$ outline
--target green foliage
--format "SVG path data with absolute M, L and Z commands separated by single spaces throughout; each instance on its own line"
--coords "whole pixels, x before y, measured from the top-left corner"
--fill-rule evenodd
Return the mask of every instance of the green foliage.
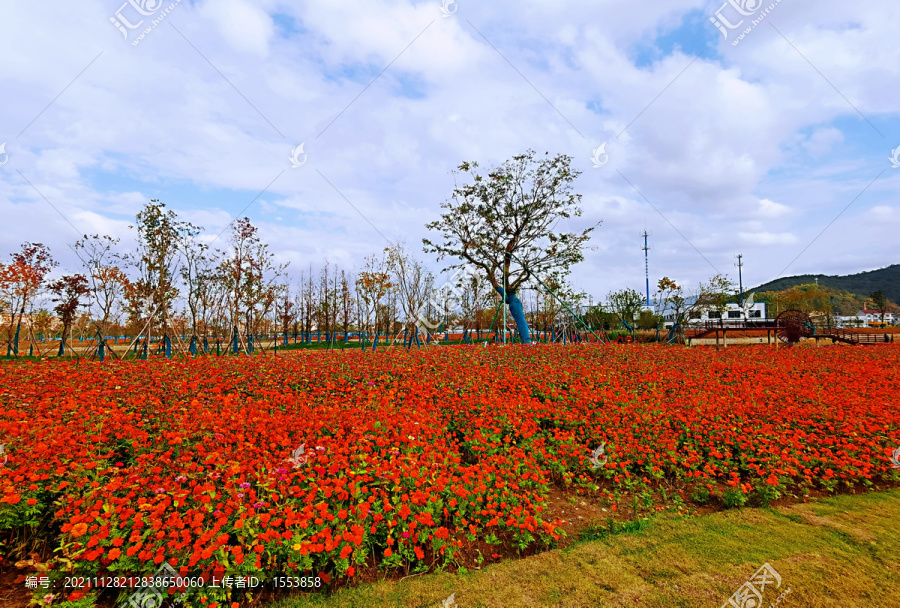
M 740 488 L 731 488 L 722 495 L 723 502 L 725 507 L 728 508 L 742 507 L 747 503 L 748 497 Z
M 636 533 L 647 529 L 651 526 L 652 522 L 650 518 L 646 517 L 641 519 L 622 523 L 612 519 L 607 520 L 606 526 L 596 525 L 591 526 L 582 531 L 579 536 L 579 540 L 585 541 L 594 540 L 602 540 L 614 535 Z
M 639 316 L 637 322 L 637 329 L 647 330 L 656 329 L 662 322 L 662 317 L 650 311 L 642 311 Z
M 629 288 L 626 288 L 619 291 L 611 292 L 607 295 L 607 308 L 615 313 L 619 321 L 625 322 L 629 325 L 633 327 L 636 319 L 639 315 L 645 299 L 641 293 Z
M 695 489 L 690 496 L 691 500 L 699 504 L 704 505 L 708 503 L 711 497 L 711 493 L 709 489 L 706 485 L 698 485 Z
M 839 293 L 848 293 L 863 300 L 875 291 L 882 290 L 887 298 L 894 302 L 900 302 L 900 264 L 895 264 L 885 268 L 842 276 L 820 275 L 803 275 L 780 278 L 769 282 L 749 291 L 764 292 L 782 291 L 796 286 L 814 284 L 817 278 L 819 288 L 829 288 Z M 863 306 L 859 306 L 855 310 L 849 311 L 839 310 L 838 314 L 855 314 Z
M 509 290 L 513 292 L 535 275 L 545 282 L 553 281 L 559 284 L 572 266 L 583 260 L 583 248 L 595 226 L 591 226 L 580 232 L 554 232 L 558 220 L 581 216 L 580 195 L 572 192 L 572 185 L 580 172 L 571 167 L 572 158 L 562 154 L 555 157 L 537 158 L 534 150 L 529 150 L 482 174 L 477 162 L 462 162 L 457 171 L 467 176 L 468 182 L 454 188 L 450 200 L 442 204 L 444 211 L 439 220 L 426 224 L 428 229 L 439 234 L 443 242 L 422 239 L 426 252 L 437 254 L 439 260 L 449 257 L 460 261 L 449 268 L 461 268 L 465 262 L 473 264 L 482 271 L 495 289 L 503 286 L 504 276 Z

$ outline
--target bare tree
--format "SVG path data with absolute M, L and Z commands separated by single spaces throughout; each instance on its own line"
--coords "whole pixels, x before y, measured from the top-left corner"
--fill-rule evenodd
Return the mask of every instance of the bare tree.
M 403 326 L 409 332 L 410 338 L 417 337 L 419 328 L 427 321 L 427 311 L 422 309 L 428 300 L 433 284 L 433 277 L 419 260 L 415 259 L 405 248 L 403 244 L 397 242 L 387 252 L 387 265 L 391 275 L 391 280 L 396 290 L 397 296 L 403 316 Z
M 90 285 L 94 303 L 99 313 L 98 330 L 105 340 L 115 305 L 122 299 L 124 286 L 127 281 L 127 277 L 119 267 L 120 257 L 115 250 L 120 240 L 107 235 L 96 235 L 85 235 L 73 245 L 73 249 L 85 268 Z
M 344 338 L 345 342 L 353 319 L 353 300 L 352 287 L 353 281 L 348 271 L 341 270 L 340 281 L 339 307 L 340 309 L 340 322 Z
M 268 252 L 268 245 L 263 243 L 258 235 L 258 230 L 246 217 L 231 222 L 230 249 L 228 253 L 223 253 L 219 266 L 221 279 L 226 290 L 229 304 L 230 328 L 232 336 L 242 341 L 245 336 L 250 341 L 275 303 L 278 280 L 283 274 L 286 265 L 279 265 L 274 262 L 274 255 Z M 244 350 L 248 352 L 250 344 L 244 343 Z

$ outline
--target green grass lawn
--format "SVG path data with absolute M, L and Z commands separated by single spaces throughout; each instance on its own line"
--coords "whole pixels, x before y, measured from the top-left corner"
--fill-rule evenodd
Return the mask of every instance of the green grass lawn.
M 266 608 L 438 607 L 453 593 L 457 608 L 554 607 L 699 607 L 720 608 L 767 561 L 783 579 L 779 589 L 766 588 L 761 608 L 768 608 L 789 587 L 790 591 L 777 606 L 791 608 L 829 607 L 892 608 L 900 605 L 900 489 L 862 495 L 846 495 L 781 508 L 732 510 L 698 517 L 661 516 L 637 531 L 615 534 L 593 533 L 594 539 L 519 560 L 511 560 L 458 575 L 445 573 L 417 576 L 398 581 L 385 581 L 325 594 L 285 598 Z

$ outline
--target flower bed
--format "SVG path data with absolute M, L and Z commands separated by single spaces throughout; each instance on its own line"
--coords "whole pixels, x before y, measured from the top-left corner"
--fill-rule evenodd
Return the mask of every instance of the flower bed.
M 471 541 L 518 552 L 551 545 L 561 536 L 560 522 L 546 515 L 547 497 L 553 486 L 583 492 L 612 505 L 638 494 L 661 508 L 680 500 L 731 505 L 900 481 L 888 458 L 900 444 L 900 412 L 896 407 L 900 345 L 850 349 L 685 348 L 656 346 L 539 346 L 443 347 L 419 351 L 299 353 L 286 356 L 234 357 L 92 363 L 41 362 L 0 365 L 0 437 L 7 459 L 0 471 L 0 527 L 32 549 L 52 547 L 51 569 L 152 574 L 164 561 L 183 573 L 224 571 L 269 579 L 276 574 L 319 577 L 327 587 L 352 581 L 362 568 L 417 570 L 453 566 L 458 548 Z M 210 607 L 248 601 L 246 590 L 188 590 Z M 603 466 L 592 466 L 592 449 L 604 443 Z M 73 602 L 89 590 L 66 594 Z

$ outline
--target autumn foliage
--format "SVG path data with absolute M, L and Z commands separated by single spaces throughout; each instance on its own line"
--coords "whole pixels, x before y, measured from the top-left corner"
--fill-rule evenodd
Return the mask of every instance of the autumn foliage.
M 502 348 L 442 347 L 420 351 L 356 352 L 91 363 L 43 362 L 0 366 L 0 438 L 9 461 L 0 469 L 0 529 L 13 531 L 40 525 L 52 531 L 53 567 L 149 572 L 164 560 L 192 572 L 215 569 L 264 575 L 314 573 L 332 584 L 351 581 L 361 568 L 452 566 L 455 553 L 465 542 L 484 541 L 519 550 L 551 545 L 562 531 L 545 506 L 552 487 L 581 492 L 611 505 L 643 492 L 661 508 L 676 497 L 732 505 L 806 493 L 879 486 L 900 480 L 888 457 L 900 444 L 900 411 L 896 407 L 900 347 L 690 349 L 663 347 L 534 345 Z M 596 470 L 590 465 L 591 450 L 605 443 L 606 464 Z

